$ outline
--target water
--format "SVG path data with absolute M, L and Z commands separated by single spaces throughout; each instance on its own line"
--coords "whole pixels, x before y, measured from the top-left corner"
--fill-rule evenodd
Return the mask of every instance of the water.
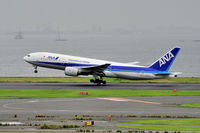
M 43 68 L 38 68 L 39 73 L 37 74 L 33 73 L 33 68 L 29 63 L 24 62 L 23 57 L 27 54 L 33 52 L 52 52 L 72 55 L 112 61 L 123 62 L 130 62 L 139 61 L 141 65 L 149 65 L 159 58 L 160 56 L 164 54 L 173 47 L 178 46 L 182 48 L 173 65 L 169 71 L 182 72 L 181 77 L 200 77 L 200 53 L 199 55 L 200 47 L 200 42 L 195 40 L 200 39 L 200 35 L 192 35 L 188 36 L 184 35 L 170 35 L 142 34 L 126 34 L 122 35 L 100 34 L 66 34 L 62 36 L 69 40 L 67 41 L 55 41 L 57 36 L 53 35 L 38 35 L 24 35 L 25 39 L 21 40 L 15 40 L 14 36 L 8 35 L 7 36 L 1 35 L 0 38 L 0 76 L 29 76 L 65 76 L 63 71 L 58 70 L 54 70 Z

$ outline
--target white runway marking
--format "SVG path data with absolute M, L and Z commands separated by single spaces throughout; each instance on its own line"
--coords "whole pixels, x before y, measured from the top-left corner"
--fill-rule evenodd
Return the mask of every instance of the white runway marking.
M 129 101 L 129 99 L 116 98 L 98 98 L 96 99 L 104 100 L 117 101 Z
M 109 98 L 98 98 L 96 99 L 105 100 L 116 101 L 120 102 L 118 101 L 122 102 L 120 101 L 126 101 L 137 102 L 141 103 L 154 104 L 160 104 L 162 103 L 148 101 L 145 101 L 133 99 L 119 98 L 111 97 L 107 97 Z

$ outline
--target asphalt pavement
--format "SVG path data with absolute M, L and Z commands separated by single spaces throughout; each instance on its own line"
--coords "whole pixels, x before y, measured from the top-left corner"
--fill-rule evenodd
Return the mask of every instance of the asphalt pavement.
M 90 83 L 0 83 L 0 89 L 102 89 L 121 90 L 170 90 L 174 89 L 185 90 L 200 90 L 200 84 L 158 84 L 146 83 L 142 84 L 128 83 L 109 83 L 106 85 L 98 86 L 94 84 Z

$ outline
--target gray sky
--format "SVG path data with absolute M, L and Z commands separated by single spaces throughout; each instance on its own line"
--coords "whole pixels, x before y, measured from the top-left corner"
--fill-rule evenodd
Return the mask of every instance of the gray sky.
M 101 26 L 105 30 L 117 28 L 128 29 L 149 29 L 161 27 L 177 27 L 196 28 L 200 28 L 200 0 L 0 0 L 0 30 L 11 30 L 18 29 L 19 25 L 24 29 L 35 29 L 39 27 L 51 27 L 55 28 L 58 26 L 63 29 L 72 30 L 79 30 L 92 29 L 92 27 L 97 27 Z

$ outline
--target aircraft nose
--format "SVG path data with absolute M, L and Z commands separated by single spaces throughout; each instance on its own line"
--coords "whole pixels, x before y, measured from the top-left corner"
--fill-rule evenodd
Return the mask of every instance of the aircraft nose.
M 27 56 L 24 56 L 23 60 L 24 59 L 26 62 L 27 60 Z
M 26 62 L 30 61 L 30 55 L 25 55 L 27 56 L 23 56 L 25 57 L 23 58 Z

